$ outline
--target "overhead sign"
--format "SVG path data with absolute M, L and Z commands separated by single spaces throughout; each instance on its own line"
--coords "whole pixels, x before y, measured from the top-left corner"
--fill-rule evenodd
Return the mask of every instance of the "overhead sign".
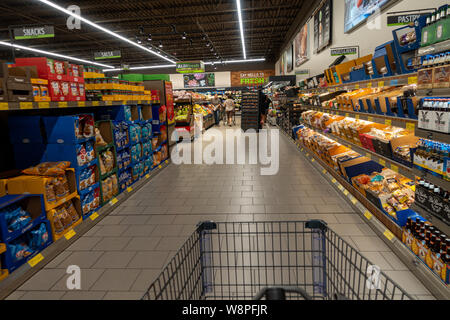
M 304 70 L 299 70 L 295 71 L 295 74 L 298 75 L 308 75 L 310 74 L 310 70 L 308 69 L 302 69 Z
M 114 51 L 109 51 L 95 52 L 94 54 L 94 58 L 95 60 L 114 59 L 121 58 L 121 51 L 119 50 L 112 50 Z
M 190 88 L 215 87 L 215 73 L 197 73 L 195 74 L 185 74 L 183 77 L 184 83 L 184 87 L 186 88 Z
M 247 71 L 235 72 L 231 72 L 231 86 L 233 87 L 248 86 L 263 85 L 267 83 L 269 77 L 275 75 L 275 70 L 262 70 L 260 71 Z
M 331 56 L 335 56 L 352 55 L 357 55 L 358 53 L 358 47 L 345 47 L 341 48 L 334 48 L 330 49 L 331 51 Z
M 391 15 L 387 15 L 387 25 L 390 26 L 395 26 L 408 25 L 415 22 L 417 20 L 422 16 L 428 16 L 429 14 L 430 13 L 422 14 L 414 14 L 408 13 L 410 14 Z
M 52 26 L 26 26 L 19 28 L 15 28 L 13 29 L 14 39 L 17 40 L 35 39 L 44 38 L 51 38 L 55 37 L 54 27 Z
M 181 73 L 201 73 L 205 72 L 205 66 L 203 61 L 189 61 L 187 62 L 177 62 L 176 65 L 176 72 Z

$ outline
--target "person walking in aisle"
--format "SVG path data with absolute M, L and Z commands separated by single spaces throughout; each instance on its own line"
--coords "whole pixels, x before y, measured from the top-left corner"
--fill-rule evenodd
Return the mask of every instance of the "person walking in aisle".
M 220 115 L 221 101 L 217 94 L 216 93 L 212 99 L 211 98 L 211 103 L 213 106 L 214 115 L 215 119 L 215 124 L 218 125 L 220 124 Z
M 233 120 L 233 114 L 235 110 L 235 104 L 233 99 L 231 99 L 231 96 L 227 96 L 227 99 L 224 104 L 225 105 L 225 109 L 227 116 L 227 123 L 230 127 L 232 124 Z
M 260 103 L 259 108 L 261 120 L 260 122 L 261 126 L 261 129 L 264 124 L 265 124 L 267 115 L 267 112 L 270 106 L 271 101 L 270 100 L 267 95 L 266 95 L 260 91 Z

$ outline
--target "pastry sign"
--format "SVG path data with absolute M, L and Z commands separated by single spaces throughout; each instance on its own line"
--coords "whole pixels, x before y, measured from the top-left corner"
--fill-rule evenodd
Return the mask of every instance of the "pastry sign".
M 13 29 L 14 39 L 17 40 L 33 39 L 44 38 L 51 38 L 55 37 L 54 28 L 53 26 L 26 26 L 19 28 L 15 28 Z

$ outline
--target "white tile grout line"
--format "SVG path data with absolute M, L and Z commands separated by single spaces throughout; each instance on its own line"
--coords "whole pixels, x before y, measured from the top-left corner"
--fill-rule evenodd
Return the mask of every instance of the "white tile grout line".
M 357 209 L 357 213 L 363 217 L 367 223 L 373 230 L 389 247 L 427 289 L 438 299 L 450 300 L 450 289 L 439 279 L 437 275 L 428 268 L 422 260 L 415 255 L 398 239 L 374 216 L 355 198 L 348 193 L 348 198 L 346 199 L 353 208 Z M 331 181 L 336 190 L 340 190 L 343 194 L 346 190 L 328 171 L 315 161 L 314 156 L 309 159 L 309 153 L 303 148 L 290 136 L 280 128 L 278 129 L 293 143 L 297 146 L 297 151 L 312 164 L 313 167 L 326 178 Z M 305 150 L 306 154 L 302 151 Z

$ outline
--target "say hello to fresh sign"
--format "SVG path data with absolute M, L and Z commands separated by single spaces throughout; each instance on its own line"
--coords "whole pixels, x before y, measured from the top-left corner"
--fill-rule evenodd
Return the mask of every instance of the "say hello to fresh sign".
M 51 38 L 55 37 L 54 27 L 52 26 L 35 26 L 31 27 L 27 27 L 15 28 L 13 29 L 14 37 L 15 40 L 36 39 L 43 38 Z

